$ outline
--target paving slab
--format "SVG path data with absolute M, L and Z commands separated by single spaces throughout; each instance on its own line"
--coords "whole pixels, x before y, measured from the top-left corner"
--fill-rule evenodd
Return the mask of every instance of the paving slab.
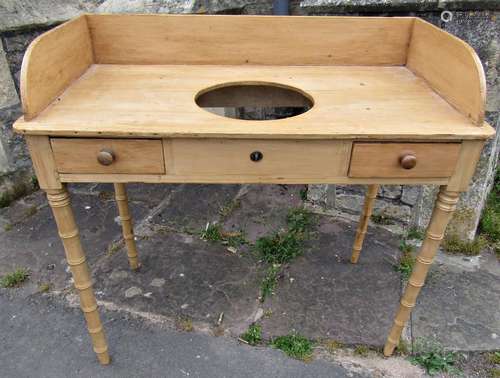
M 321 216 L 318 221 L 317 232 L 313 234 L 305 253 L 284 269 L 284 274 L 277 287 L 276 293 L 264 303 L 267 312 L 272 314 L 262 319 L 264 336 L 269 337 L 286 334 L 294 331 L 313 339 L 333 339 L 346 344 L 363 344 L 380 347 L 384 343 L 399 301 L 401 286 L 400 276 L 393 267 L 400 253 L 397 244 L 397 239 L 387 231 L 372 227 L 367 235 L 359 261 L 356 265 L 350 263 L 350 256 L 356 225 L 328 217 Z
M 167 316 L 173 319 L 189 319 L 195 323 L 200 323 L 199 328 L 217 329 L 219 317 L 223 313 L 222 327 L 236 336 L 242 333 L 252 321 L 258 308 L 258 298 L 261 275 L 257 267 L 255 259 L 251 253 L 230 253 L 225 246 L 219 243 L 203 241 L 197 236 L 167 231 L 163 231 L 147 238 L 138 240 L 137 245 L 142 266 L 138 272 L 130 272 L 125 252 L 122 250 L 101 260 L 95 270 L 96 284 L 99 299 L 111 302 L 121 307 L 128 307 L 140 311 Z
M 494 255 L 485 251 L 481 256 L 471 257 L 445 255 L 441 253 L 431 270 L 426 284 L 422 289 L 412 316 L 412 332 L 415 337 L 431 338 L 436 340 L 448 349 L 466 351 L 500 350 L 500 264 Z
M 235 200 L 235 205 L 233 210 L 225 218 L 223 224 L 225 230 L 230 231 L 237 231 L 244 230 L 245 238 L 251 242 L 255 242 L 258 238 L 286 227 L 286 216 L 289 210 L 301 206 L 303 203 L 301 196 L 300 191 L 304 189 L 305 185 L 244 185 Z
M 111 364 L 105 367 L 99 365 L 92 350 L 81 313 L 45 296 L 36 295 L 24 300 L 7 296 L 4 289 L 0 289 L 0 332 L 2 339 L 0 346 L 0 357 L 1 375 L 5 377 L 48 377 L 52 378 L 81 377 L 156 377 L 183 378 L 188 377 L 217 378 L 228 377 L 255 378 L 264 377 L 289 378 L 323 377 L 338 378 L 348 377 L 357 378 L 373 376 L 364 369 L 349 370 L 338 363 L 317 360 L 307 364 L 287 357 L 279 351 L 269 348 L 255 348 L 240 344 L 229 338 L 213 337 L 198 333 L 178 332 L 160 324 L 152 324 L 128 317 L 122 313 L 101 311 L 106 331 L 112 358 Z
M 161 211 L 154 215 L 151 223 L 174 228 L 178 230 L 188 230 L 192 232 L 199 232 L 209 222 L 216 222 L 220 220 L 221 215 L 226 207 L 230 205 L 240 189 L 240 185 L 193 184 L 183 185 L 181 189 L 174 192 L 169 200 L 168 205 Z
M 39 191 L 0 210 L 0 257 L 0 276 L 20 267 L 24 267 L 30 270 L 32 283 L 50 283 L 54 289 L 61 289 L 67 286 L 70 277 L 65 260 L 64 250 L 58 235 L 53 217 L 43 192 Z M 71 187 L 71 193 L 72 205 L 80 232 L 81 239 L 90 265 L 94 264 L 97 260 L 108 253 L 108 248 L 113 242 L 121 239 L 121 232 L 116 205 L 113 198 L 107 195 L 101 195 L 76 187 Z M 134 203 L 131 210 L 135 220 L 141 220 L 149 212 L 146 203 Z

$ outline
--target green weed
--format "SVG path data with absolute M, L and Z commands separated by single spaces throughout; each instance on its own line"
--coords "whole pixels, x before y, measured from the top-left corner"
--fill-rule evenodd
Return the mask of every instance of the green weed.
M 381 213 L 379 214 L 372 214 L 371 217 L 371 221 L 374 223 L 381 225 L 390 225 L 394 223 L 392 219 L 389 217 Z
M 480 222 L 480 227 L 482 234 L 492 242 L 495 243 L 500 242 L 500 165 L 497 169 L 492 190 L 489 195 L 487 201 L 485 208 L 483 211 L 482 218 Z
M 488 245 L 487 240 L 483 236 L 479 236 L 472 241 L 464 240 L 460 239 L 458 235 L 447 235 L 443 242 L 443 249 L 447 252 L 451 254 L 462 254 L 468 256 L 475 256 L 480 254 L 483 249 Z
M 494 351 L 496 352 L 491 352 L 487 354 L 487 358 L 490 363 L 500 365 L 500 351 Z
M 305 361 L 310 360 L 312 356 L 313 349 L 313 345 L 311 341 L 306 338 L 295 333 L 289 334 L 289 335 L 277 337 L 272 340 L 271 344 L 274 348 L 282 350 L 284 353 L 293 358 Z
M 400 244 L 400 249 L 402 252 L 398 264 L 394 266 L 395 271 L 399 272 L 402 276 L 403 280 L 408 280 L 412 272 L 415 262 L 415 258 L 413 254 L 413 246 L 407 244 L 405 240 L 402 240 Z
M 457 360 L 457 355 L 453 352 L 446 352 L 441 345 L 435 341 L 422 339 L 417 339 L 415 346 L 416 351 L 414 355 L 408 358 L 411 362 L 424 368 L 429 375 L 434 375 L 440 373 L 457 373 L 458 369 L 454 366 Z
M 214 242 L 217 241 L 222 241 L 223 239 L 221 229 L 219 225 L 215 223 L 207 223 L 205 228 L 201 231 L 200 236 L 201 239 Z
M 28 279 L 30 274 L 28 269 L 22 268 L 18 268 L 13 272 L 6 275 L 1 279 L 0 280 L 0 287 L 6 288 L 10 288 L 17 287 Z
M 256 324 L 251 324 L 253 325 L 250 325 L 247 331 L 239 337 L 250 345 L 255 345 L 259 344 L 262 340 L 262 330 L 260 325 Z
M 263 280 L 261 284 L 261 289 L 260 302 L 264 302 L 267 297 L 273 294 L 278 280 L 278 276 L 280 269 L 280 264 L 274 264 L 270 267 L 269 267 Z
M 411 239 L 423 240 L 424 236 L 424 231 L 416 227 L 412 227 L 407 231 L 406 235 L 406 239 L 413 240 Z
M 367 357 L 369 353 L 370 349 L 368 346 L 364 345 L 357 345 L 354 350 L 354 354 L 361 357 Z

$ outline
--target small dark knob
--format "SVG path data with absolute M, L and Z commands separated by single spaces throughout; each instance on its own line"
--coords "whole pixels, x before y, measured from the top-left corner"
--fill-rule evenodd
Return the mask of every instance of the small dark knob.
M 412 169 L 416 166 L 417 162 L 417 158 L 413 152 L 406 152 L 402 153 L 399 159 L 400 166 L 404 169 L 408 169 L 406 170 Z
M 258 162 L 263 159 L 263 154 L 259 151 L 255 151 L 250 154 L 250 159 L 254 162 Z
M 102 165 L 107 166 L 111 165 L 114 161 L 115 160 L 115 156 L 112 150 L 107 148 L 104 148 L 98 153 L 97 158 L 98 162 Z

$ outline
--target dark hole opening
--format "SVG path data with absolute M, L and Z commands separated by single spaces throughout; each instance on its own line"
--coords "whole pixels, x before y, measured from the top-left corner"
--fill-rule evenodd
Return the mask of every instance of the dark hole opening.
M 269 120 L 293 117 L 306 112 L 313 107 L 313 102 L 312 98 L 296 88 L 272 83 L 234 83 L 208 89 L 201 92 L 196 98 L 197 105 L 208 111 L 225 117 L 248 120 Z

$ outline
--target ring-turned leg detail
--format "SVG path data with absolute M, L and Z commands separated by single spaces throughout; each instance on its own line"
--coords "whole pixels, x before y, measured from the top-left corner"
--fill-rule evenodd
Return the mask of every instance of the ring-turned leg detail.
M 355 264 L 358 261 L 363 244 L 366 234 L 370 217 L 371 217 L 376 196 L 380 185 L 374 184 L 368 186 L 363 209 L 359 222 L 352 251 L 351 259 L 351 263 Z
M 134 270 L 138 269 L 140 266 L 138 259 L 138 255 L 135 240 L 134 238 L 132 222 L 128 204 L 128 199 L 126 191 L 125 184 L 121 183 L 114 183 L 115 192 L 115 196 L 122 226 L 123 236 L 125 241 L 130 268 Z
M 49 204 L 52 209 L 57 225 L 59 234 L 65 250 L 67 263 L 70 267 L 73 276 L 75 288 L 78 290 L 80 298 L 80 305 L 86 319 L 88 330 L 92 340 L 94 350 L 101 364 L 105 365 L 110 363 L 110 359 L 106 339 L 99 315 L 97 303 L 93 292 L 91 276 L 80 240 L 79 233 L 70 204 L 69 194 L 65 188 L 56 190 L 46 190 Z
M 431 219 L 427 228 L 426 235 L 417 257 L 416 262 L 400 303 L 400 306 L 385 345 L 384 352 L 384 356 L 390 356 L 398 343 L 403 329 L 416 302 L 417 297 L 424 284 L 426 276 L 437 252 L 441 241 L 442 241 L 446 227 L 452 216 L 459 198 L 459 192 L 446 191 L 446 186 L 441 186 L 434 208 Z

